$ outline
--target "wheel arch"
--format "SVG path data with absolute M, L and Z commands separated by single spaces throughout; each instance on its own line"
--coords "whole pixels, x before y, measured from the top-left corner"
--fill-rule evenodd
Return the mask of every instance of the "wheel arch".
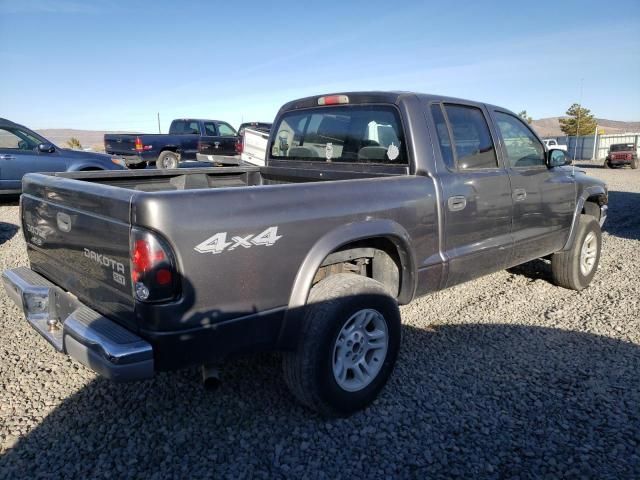
M 575 237 L 579 220 L 581 214 L 587 214 L 593 216 L 602 224 L 601 213 L 602 215 L 602 206 L 606 204 L 607 193 L 604 187 L 600 186 L 591 186 L 584 190 L 578 199 L 574 213 L 569 236 L 562 250 L 565 251 L 571 248 L 571 246 Z
M 295 327 L 305 306 L 316 275 L 325 260 L 333 254 L 340 252 L 348 252 L 350 248 L 369 248 L 394 255 L 398 263 L 399 285 L 397 299 L 400 304 L 408 303 L 414 297 L 417 279 L 416 263 L 410 245 L 410 237 L 404 228 L 392 220 L 375 220 L 358 223 L 353 223 L 336 228 L 320 238 L 312 247 L 299 268 L 291 291 L 288 306 L 280 336 L 280 343 L 286 345 L 295 338 Z M 391 246 L 396 250 L 389 252 Z

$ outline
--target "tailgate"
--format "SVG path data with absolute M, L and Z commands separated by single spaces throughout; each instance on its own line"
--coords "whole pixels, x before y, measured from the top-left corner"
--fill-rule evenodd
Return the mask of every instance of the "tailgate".
M 131 328 L 136 328 L 131 283 L 129 256 L 129 216 L 130 202 L 134 192 L 125 189 L 49 175 L 32 174 L 25 176 L 21 201 L 21 211 L 24 234 L 32 269 L 76 296 L 85 304 L 106 316 L 119 320 Z
M 138 135 L 114 134 L 105 134 L 104 139 L 106 153 L 111 154 L 130 155 L 134 155 L 138 153 L 135 148 L 135 140 Z

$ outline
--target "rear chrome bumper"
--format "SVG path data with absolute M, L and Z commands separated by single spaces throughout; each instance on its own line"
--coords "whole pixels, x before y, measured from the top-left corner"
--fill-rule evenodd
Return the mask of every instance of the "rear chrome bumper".
M 29 268 L 20 267 L 2 272 L 2 282 L 8 295 L 23 311 L 31 326 L 59 351 L 67 354 L 103 376 L 115 381 L 128 381 L 152 378 L 154 370 L 153 351 L 149 343 L 120 325 L 89 308 L 72 295 L 64 291 Z

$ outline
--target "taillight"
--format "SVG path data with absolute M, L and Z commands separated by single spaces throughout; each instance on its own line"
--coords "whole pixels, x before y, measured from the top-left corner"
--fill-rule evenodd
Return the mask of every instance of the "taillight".
M 141 137 L 136 137 L 135 142 L 135 150 L 138 151 L 142 151 L 143 149 L 143 144 L 140 138 Z
M 138 300 L 148 302 L 166 301 L 176 298 L 178 293 L 178 281 L 176 263 L 172 251 L 168 245 L 151 232 L 134 227 L 131 231 L 130 246 L 130 253 L 131 273 L 134 297 Z
M 331 96 L 318 97 L 318 105 L 324 106 L 325 105 L 348 104 L 349 100 L 348 96 L 344 95 L 329 95 Z
M 244 135 L 243 135 L 237 139 L 235 145 L 235 152 L 238 154 L 242 154 L 244 147 Z

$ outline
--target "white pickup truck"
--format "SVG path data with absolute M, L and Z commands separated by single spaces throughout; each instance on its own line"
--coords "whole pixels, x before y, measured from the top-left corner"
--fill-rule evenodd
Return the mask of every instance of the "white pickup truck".
M 245 128 L 243 132 L 242 139 L 241 160 L 248 163 L 259 166 L 265 166 L 265 161 L 269 136 L 269 131 L 250 128 Z
M 548 149 L 552 148 L 557 149 L 564 150 L 562 151 L 567 151 L 567 147 L 568 146 L 559 144 L 556 139 L 542 139 L 543 142 L 547 148 Z

